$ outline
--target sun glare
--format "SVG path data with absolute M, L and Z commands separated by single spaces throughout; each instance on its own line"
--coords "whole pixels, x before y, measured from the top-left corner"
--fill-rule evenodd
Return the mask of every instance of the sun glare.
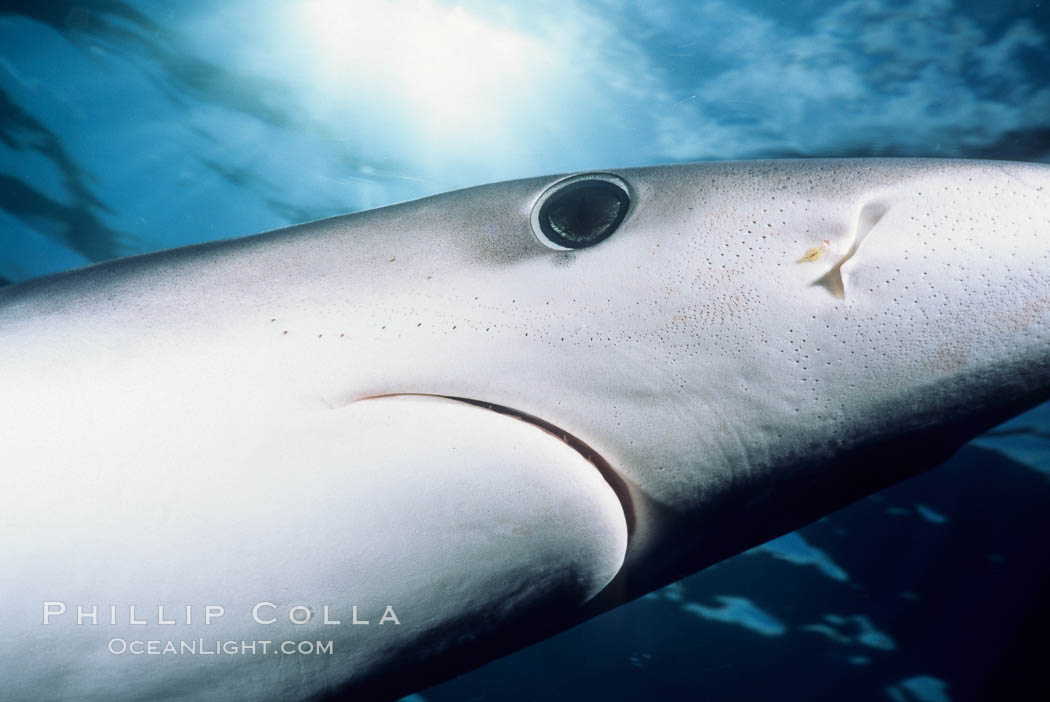
M 472 135 L 528 106 L 530 76 L 536 76 L 535 68 L 546 60 L 543 46 L 533 38 L 479 19 L 463 8 L 443 6 L 432 0 L 353 2 L 334 0 L 315 0 L 295 5 L 298 29 L 315 60 L 314 69 L 326 93 L 334 91 L 345 99 L 378 100 L 411 111 L 414 123 L 443 137 Z

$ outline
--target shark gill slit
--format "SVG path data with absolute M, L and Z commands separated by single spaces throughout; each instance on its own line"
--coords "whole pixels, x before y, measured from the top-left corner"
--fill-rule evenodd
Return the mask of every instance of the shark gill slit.
M 578 437 L 539 417 L 513 408 L 477 399 L 430 393 L 386 393 L 363 397 L 355 401 L 363 401 L 391 397 L 433 397 L 463 403 L 509 416 L 530 424 L 561 441 L 578 453 L 587 461 L 594 466 L 613 491 L 619 501 L 624 514 L 627 531 L 627 552 L 630 552 L 637 520 L 630 485 L 611 465 L 603 456 Z

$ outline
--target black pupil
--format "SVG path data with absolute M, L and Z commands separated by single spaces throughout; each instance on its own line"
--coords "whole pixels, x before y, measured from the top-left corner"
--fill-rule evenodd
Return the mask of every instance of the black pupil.
M 627 195 L 622 189 L 609 182 L 596 180 L 582 182 L 568 186 L 552 196 L 541 208 L 540 223 L 545 235 L 554 243 L 569 248 L 581 248 L 595 244 L 612 234 L 622 221 L 626 213 L 629 202 Z

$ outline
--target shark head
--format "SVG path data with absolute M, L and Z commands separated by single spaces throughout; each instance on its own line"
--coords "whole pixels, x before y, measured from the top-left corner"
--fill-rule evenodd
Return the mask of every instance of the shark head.
M 533 420 L 578 445 L 615 486 L 625 505 L 632 534 L 627 558 L 645 566 L 623 571 L 631 596 L 783 532 L 897 480 L 941 462 L 968 438 L 1047 397 L 1050 311 L 1050 172 L 1046 167 L 1014 163 L 886 160 L 702 164 L 590 173 L 485 186 L 323 225 L 323 258 L 296 297 L 271 304 L 275 341 L 292 344 L 311 372 L 312 391 L 333 407 L 380 395 L 421 394 L 461 398 Z M 319 314 L 318 288 L 332 296 Z
M 431 506 L 456 493 L 455 518 L 485 503 L 456 533 L 490 530 L 510 508 L 470 482 L 480 475 L 506 475 L 509 487 L 533 479 L 533 487 L 499 494 L 535 517 L 518 536 L 549 523 L 565 525 L 547 540 L 456 551 L 439 565 L 444 634 L 414 630 L 355 663 L 368 681 L 400 675 L 419 684 L 479 663 L 797 527 L 941 461 L 974 435 L 1050 395 L 1050 168 L 1019 163 L 906 160 L 840 160 L 701 164 L 618 170 L 498 183 L 252 237 L 137 257 L 0 291 L 0 326 L 9 397 L 4 422 L 13 454 L 37 481 L 60 480 L 71 463 L 116 467 L 111 478 L 69 486 L 59 503 L 85 520 L 92 512 L 78 501 L 101 485 L 147 494 L 157 478 L 128 479 L 132 464 L 190 465 L 215 487 L 192 507 L 161 495 L 162 509 L 196 516 L 280 506 L 290 520 L 323 513 L 324 530 L 302 532 L 314 544 L 333 537 L 346 514 L 326 498 L 307 508 L 235 486 L 238 479 L 321 474 L 356 478 L 324 487 L 344 500 L 376 547 L 340 546 L 380 588 L 365 597 L 419 597 L 425 587 L 402 589 L 418 572 L 390 565 L 390 550 L 430 541 L 425 517 L 380 518 L 411 492 Z M 274 597 L 254 584 L 281 580 L 264 568 L 252 568 L 246 599 Z M 181 561 L 186 572 L 233 552 L 228 544 Z M 14 506 L 29 534 L 45 530 L 25 500 Z M 563 555 L 570 578 L 545 577 Z M 161 571 L 143 566 L 143 583 L 162 583 Z M 556 613 L 539 628 L 523 623 L 536 613 Z M 117 532 L 136 521 L 115 507 Z

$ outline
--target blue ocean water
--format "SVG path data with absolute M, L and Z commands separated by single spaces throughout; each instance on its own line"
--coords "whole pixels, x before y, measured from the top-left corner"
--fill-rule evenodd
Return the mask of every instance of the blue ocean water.
M 532 2 L 346 1 L 47 1 L 0 2 L 0 279 L 13 282 L 118 256 L 250 233 L 489 181 L 585 169 L 711 159 L 832 156 L 930 156 L 1050 161 L 1050 5 L 1038 2 L 847 0 L 842 2 L 545 0 Z M 971 443 L 946 465 L 524 651 L 414 697 L 426 700 L 843 699 L 929 701 L 1050 698 L 1042 655 L 1050 623 L 1050 519 L 1050 407 L 1042 406 Z

